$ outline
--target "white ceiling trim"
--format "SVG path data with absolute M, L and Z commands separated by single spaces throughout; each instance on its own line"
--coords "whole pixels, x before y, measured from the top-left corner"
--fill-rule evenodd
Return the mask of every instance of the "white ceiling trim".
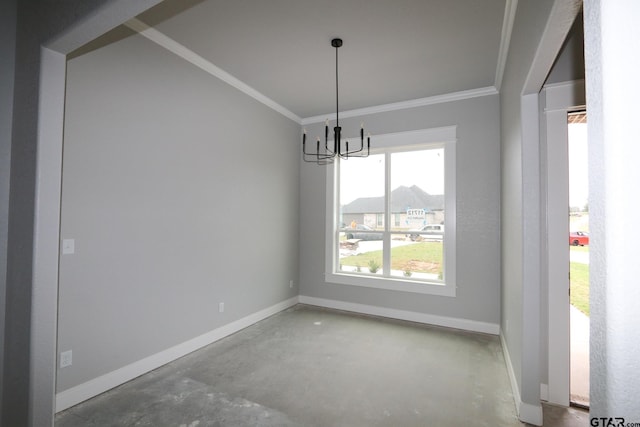
M 322 122 L 328 117 L 335 116 L 335 112 L 305 118 L 301 118 L 291 111 L 215 65 L 191 50 L 162 33 L 137 19 L 134 18 L 124 24 L 129 28 L 162 47 L 166 49 L 267 106 L 279 113 L 301 125 Z M 340 113 L 341 118 L 346 118 L 419 107 L 484 96 L 498 94 L 504 73 L 518 0 L 506 0 L 498 61 L 496 69 L 495 85 L 491 86 L 428 97 L 344 111 Z
M 423 98 L 357 109 L 340 112 L 340 117 L 343 118 L 355 117 L 378 113 L 393 111 L 430 105 L 479 97 L 498 94 L 498 90 L 493 86 L 480 88 Z M 334 116 L 335 112 L 304 118 L 301 122 L 302 126 L 314 123 L 323 122 L 328 118 Z
M 501 86 L 509 48 L 518 1 L 519 0 L 506 0 L 505 7 L 505 11 L 503 19 L 503 24 L 497 65 L 494 85 L 499 92 Z
M 137 32 L 141 35 L 184 59 L 205 71 L 283 115 L 299 124 L 301 123 L 301 118 L 289 110 L 228 73 L 186 47 L 175 41 L 159 31 L 149 26 L 140 20 L 134 18 L 124 23 L 127 27 Z

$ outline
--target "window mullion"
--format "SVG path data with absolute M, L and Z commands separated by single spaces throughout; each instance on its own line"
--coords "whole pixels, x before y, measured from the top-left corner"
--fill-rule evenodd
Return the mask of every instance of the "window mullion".
M 384 220 L 383 249 L 383 276 L 388 277 L 390 276 L 391 264 L 391 232 L 390 234 L 391 227 L 390 202 L 391 186 L 391 154 L 387 151 L 385 154 L 385 187 Z

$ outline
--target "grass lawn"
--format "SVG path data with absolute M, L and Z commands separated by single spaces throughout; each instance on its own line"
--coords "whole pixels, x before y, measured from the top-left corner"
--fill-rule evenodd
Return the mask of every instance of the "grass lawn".
M 581 252 L 588 253 L 589 251 L 589 246 L 570 246 L 570 251 L 575 252 Z
M 396 247 L 391 249 L 391 269 L 396 270 L 416 272 L 435 273 L 441 273 L 442 269 L 443 246 L 441 242 L 421 242 L 419 243 Z M 340 259 L 341 265 L 350 266 L 360 266 L 363 272 L 368 271 L 369 262 L 372 260 L 379 265 L 382 266 L 382 250 L 378 250 L 347 257 Z
M 570 303 L 580 310 L 582 312 L 588 316 L 590 315 L 589 306 L 589 265 L 580 263 L 570 262 L 570 286 L 571 290 L 570 299 Z

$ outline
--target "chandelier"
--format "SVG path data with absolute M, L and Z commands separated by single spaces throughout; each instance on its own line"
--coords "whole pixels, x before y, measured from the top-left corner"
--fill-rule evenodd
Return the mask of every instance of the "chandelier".
M 367 134 L 366 151 L 364 141 L 364 124 L 361 125 L 360 132 L 360 145 L 350 149 L 348 141 L 341 141 L 341 129 L 339 122 L 338 61 L 338 48 L 342 46 L 343 42 L 341 38 L 336 38 L 331 41 L 331 45 L 336 49 L 336 124 L 333 130 L 333 146 L 329 147 L 329 120 L 325 120 L 325 137 L 324 146 L 321 146 L 321 142 L 319 137 L 317 138 L 315 150 L 307 151 L 306 142 L 306 129 L 303 130 L 303 137 L 302 141 L 303 147 L 303 160 L 306 162 L 315 163 L 319 165 L 324 165 L 333 163 L 336 158 L 347 159 L 353 157 L 366 157 L 369 155 L 370 143 L 370 135 Z

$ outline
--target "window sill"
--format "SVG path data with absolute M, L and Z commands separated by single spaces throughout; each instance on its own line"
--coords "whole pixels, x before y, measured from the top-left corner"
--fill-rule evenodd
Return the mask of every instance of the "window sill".
M 358 275 L 339 273 L 326 273 L 325 278 L 326 282 L 334 284 L 339 284 L 364 287 L 405 292 L 452 297 L 456 297 L 456 290 L 455 285 L 451 284 L 421 282 L 399 278 L 382 277 Z

